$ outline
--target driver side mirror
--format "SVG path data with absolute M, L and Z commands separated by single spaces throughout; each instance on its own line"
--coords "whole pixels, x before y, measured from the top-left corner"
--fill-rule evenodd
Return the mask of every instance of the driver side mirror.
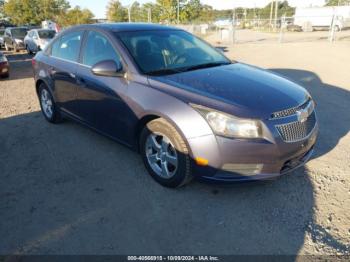
M 91 69 L 92 73 L 99 76 L 119 77 L 122 77 L 124 74 L 123 68 L 121 63 L 120 62 L 120 61 L 109 60 L 105 60 L 95 64 Z

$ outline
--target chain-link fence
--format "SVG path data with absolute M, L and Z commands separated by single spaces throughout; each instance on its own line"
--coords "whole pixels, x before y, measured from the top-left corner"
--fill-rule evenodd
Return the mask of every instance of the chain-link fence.
M 284 43 L 303 42 L 326 41 L 332 42 L 341 41 L 350 41 L 350 17 L 346 19 L 334 15 L 332 16 L 314 16 L 282 17 L 276 20 L 272 19 L 244 19 L 232 21 L 233 20 L 223 20 L 215 23 L 201 24 L 179 25 L 179 27 L 197 35 L 212 42 L 228 44 L 253 43 Z

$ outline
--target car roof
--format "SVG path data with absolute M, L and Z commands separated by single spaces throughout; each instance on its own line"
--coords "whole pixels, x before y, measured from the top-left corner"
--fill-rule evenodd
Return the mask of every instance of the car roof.
M 27 29 L 28 31 L 28 27 L 27 27 L 21 26 L 23 27 L 9 27 L 5 29 L 11 29 L 9 30 L 16 29 Z
M 101 23 L 99 24 L 83 25 L 70 28 L 68 29 L 82 29 L 95 28 L 99 28 L 103 30 L 116 32 L 120 32 L 141 31 L 149 31 L 170 30 L 182 30 L 178 28 L 162 25 L 147 23 Z
M 42 31 L 54 31 L 56 30 L 45 28 L 35 28 L 37 29 L 32 29 L 29 31 L 39 31 L 37 32 Z

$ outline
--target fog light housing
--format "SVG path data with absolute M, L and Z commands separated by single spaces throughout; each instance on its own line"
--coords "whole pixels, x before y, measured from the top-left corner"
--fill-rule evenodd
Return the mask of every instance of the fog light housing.
M 261 172 L 263 168 L 263 164 L 239 164 L 227 163 L 222 166 L 222 170 L 238 174 L 245 176 L 253 176 L 258 174 L 261 173 Z

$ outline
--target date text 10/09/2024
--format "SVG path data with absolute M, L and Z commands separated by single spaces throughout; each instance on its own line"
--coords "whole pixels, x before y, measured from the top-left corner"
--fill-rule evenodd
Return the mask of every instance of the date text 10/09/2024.
M 216 256 L 128 256 L 127 259 L 129 261 L 219 261 L 220 259 Z

